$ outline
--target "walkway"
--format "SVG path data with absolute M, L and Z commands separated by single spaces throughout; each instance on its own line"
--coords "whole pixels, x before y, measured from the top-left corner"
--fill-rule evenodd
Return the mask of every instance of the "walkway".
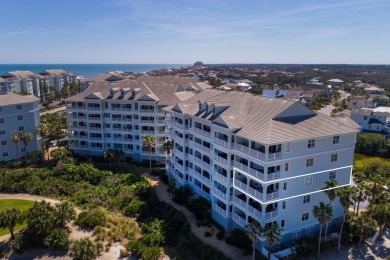
M 200 227 L 196 226 L 197 221 L 193 213 L 189 211 L 183 206 L 172 202 L 172 197 L 167 191 L 167 186 L 158 179 L 158 177 L 146 175 L 143 175 L 151 180 L 152 186 L 154 186 L 158 197 L 161 201 L 168 203 L 176 209 L 183 213 L 186 217 L 191 226 L 191 230 L 196 237 L 203 242 L 208 245 L 212 246 L 218 250 L 222 252 L 228 257 L 232 259 L 248 260 L 252 259 L 252 256 L 244 256 L 242 251 L 237 248 L 227 244 L 224 240 L 218 240 L 215 234 L 218 229 L 215 227 L 213 227 L 214 231 L 214 235 L 210 237 L 205 237 L 204 233 L 211 230 L 211 228 L 202 226 Z M 261 254 L 258 251 L 257 254 Z

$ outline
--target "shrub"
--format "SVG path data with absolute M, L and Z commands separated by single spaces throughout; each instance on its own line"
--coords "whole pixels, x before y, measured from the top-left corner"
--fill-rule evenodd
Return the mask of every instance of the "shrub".
M 72 256 L 74 260 L 90 260 L 95 259 L 98 255 L 98 246 L 93 243 L 92 241 L 87 238 L 85 238 L 73 242 L 71 245 L 70 250 L 70 255 Z
M 169 181 L 168 178 L 167 174 L 161 174 L 160 173 L 159 178 L 163 183 L 168 184 Z
M 237 248 L 245 250 L 251 250 L 251 240 L 246 236 L 245 232 L 239 229 L 234 229 L 232 232 L 230 237 L 228 237 L 225 239 L 226 243 L 237 247 Z
M 107 220 L 107 216 L 103 209 L 99 208 L 95 209 L 92 209 L 87 212 L 85 211 L 81 212 L 78 217 L 76 224 L 83 228 L 87 228 L 92 229 L 96 227 L 97 226 L 105 226 Z
M 212 233 L 208 231 L 207 230 L 204 234 L 205 237 L 211 237 L 212 235 Z
M 125 258 L 129 257 L 129 252 L 128 254 L 127 250 L 123 249 L 120 249 L 120 257 Z
M 44 246 L 51 248 L 55 250 L 67 250 L 70 244 L 69 237 L 68 233 L 63 229 L 54 229 L 49 236 L 46 237 L 43 242 Z
M 219 231 L 216 235 L 216 236 L 218 240 L 222 240 L 224 238 L 225 234 L 226 233 L 222 230 L 223 231 Z
M 173 200 L 177 203 L 181 205 L 184 205 L 187 201 L 192 195 L 192 191 L 187 187 L 181 187 L 175 190 L 175 191 Z

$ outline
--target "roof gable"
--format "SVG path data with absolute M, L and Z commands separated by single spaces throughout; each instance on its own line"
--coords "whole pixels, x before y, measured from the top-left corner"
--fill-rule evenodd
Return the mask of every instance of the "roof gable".
M 316 115 L 316 113 L 312 111 L 300 103 L 298 102 L 296 102 L 284 110 L 280 113 L 276 115 L 273 119 L 276 120 L 280 120 L 284 118 L 293 117 L 308 117 Z
M 85 97 L 85 99 L 103 99 L 103 97 L 101 93 L 100 92 L 97 92 L 93 93 Z

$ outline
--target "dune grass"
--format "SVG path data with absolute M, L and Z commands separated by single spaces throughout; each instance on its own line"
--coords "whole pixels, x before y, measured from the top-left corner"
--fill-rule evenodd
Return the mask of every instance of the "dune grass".
M 32 206 L 34 202 L 33 201 L 25 200 L 5 199 L 4 200 L 0 199 L 0 211 L 4 210 L 7 208 L 14 207 L 20 209 L 25 212 Z M 27 225 L 27 221 L 25 220 L 22 224 L 18 224 L 16 225 L 14 231 L 25 228 Z M 1 229 L 0 227 L 0 235 L 4 235 L 9 233 L 8 229 Z

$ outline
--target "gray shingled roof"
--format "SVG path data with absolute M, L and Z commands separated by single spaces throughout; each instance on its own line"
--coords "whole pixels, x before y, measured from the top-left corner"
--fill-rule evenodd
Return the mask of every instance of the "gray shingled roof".
M 318 137 L 359 132 L 355 127 L 345 123 L 339 122 L 325 115 L 315 113 L 298 102 L 284 99 L 279 99 L 257 96 L 242 92 L 213 90 L 209 89 L 201 92 L 195 96 L 181 103 L 165 108 L 167 110 L 180 111 L 185 114 L 188 114 L 206 119 L 218 125 L 225 123 L 227 127 L 235 131 L 237 136 L 246 138 L 266 144 L 271 144 Z M 213 116 L 212 112 L 199 111 L 199 102 L 214 105 L 222 104 L 227 107 L 219 114 Z
M 5 94 L 0 94 L 0 106 L 4 106 L 11 105 L 28 103 L 36 101 L 39 101 L 39 99 L 33 95 L 21 95 L 12 93 L 9 93 Z
M 136 100 L 140 99 L 146 96 L 155 100 L 161 105 L 170 105 L 178 103 L 191 97 L 208 86 L 211 87 L 210 85 L 203 84 L 199 86 L 196 78 L 172 76 L 156 77 L 139 77 L 136 79 L 123 79 L 115 81 L 106 81 L 101 79 L 107 78 L 107 73 L 105 76 L 100 78 L 98 82 L 92 82 L 88 88 L 83 92 L 69 98 L 65 101 L 82 101 L 91 94 L 95 94 L 97 97 L 99 92 L 103 99 L 120 100 L 129 100 L 132 92 L 130 91 L 122 98 L 119 91 L 114 97 L 109 97 L 110 90 L 114 88 L 123 89 L 128 89 L 130 90 L 138 88 L 140 89 L 140 93 L 136 96 Z
M 373 112 L 372 110 L 368 109 L 353 109 L 351 112 L 351 114 L 356 114 L 363 115 L 367 116 L 372 114 Z

